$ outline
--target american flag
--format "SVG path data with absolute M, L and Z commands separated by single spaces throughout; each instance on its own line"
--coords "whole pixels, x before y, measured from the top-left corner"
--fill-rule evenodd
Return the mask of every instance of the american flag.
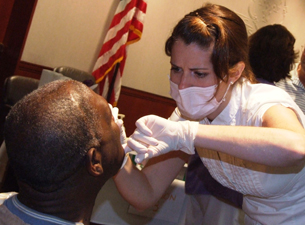
M 146 10 L 147 4 L 145 0 L 121 0 L 118 6 L 106 36 L 92 73 L 96 80 L 96 83 L 99 83 L 100 94 L 110 103 L 114 106 L 116 106 L 120 94 L 121 86 L 121 79 L 126 59 L 126 49 L 128 45 L 137 41 L 141 38 Z

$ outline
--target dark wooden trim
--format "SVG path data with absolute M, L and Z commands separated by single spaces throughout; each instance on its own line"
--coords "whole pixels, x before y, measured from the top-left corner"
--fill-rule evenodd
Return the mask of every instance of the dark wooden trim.
M 134 97 L 135 98 L 139 98 L 139 95 L 141 99 L 146 99 L 147 101 L 156 102 L 161 102 L 164 104 L 168 104 L 171 106 L 175 107 L 176 105 L 176 103 L 172 99 L 162 96 L 146 92 L 128 87 L 122 86 L 121 94 L 128 96 Z
M 3 42 L 3 50 L 0 56 L 0 82 L 1 90 L 4 83 L 5 78 L 14 74 L 16 70 L 19 61 L 21 57 L 23 48 L 26 41 L 27 36 L 28 32 L 36 6 L 37 0 L 30 0 L 26 1 L 22 0 L 4 0 L 0 6 L 5 6 L 5 8 L 0 10 L 1 13 L 4 9 L 6 12 L 1 16 L 0 23 L 3 27 L 3 31 L 1 31 L 0 36 L 1 37 L 0 42 Z
M 136 120 L 143 116 L 147 115 L 152 114 L 160 116 L 164 118 L 168 118 L 176 107 L 176 104 L 174 100 L 169 98 L 150 93 L 122 86 L 120 97 L 118 103 L 119 113 L 125 114 L 124 122 L 127 136 L 131 135 L 136 127 L 135 124 Z
M 15 1 L 14 0 L 6 1 L 2 0 L 4 1 L 0 1 L 0 23 L 1 27 L 0 32 L 0 40 L 2 43 L 5 37 L 9 22 L 11 14 L 13 7 Z
M 25 62 L 26 61 L 21 61 L 18 63 L 18 67 L 16 68 L 15 75 L 18 75 L 40 79 L 41 74 L 43 69 L 53 70 L 53 68 L 44 66 L 31 63 Z

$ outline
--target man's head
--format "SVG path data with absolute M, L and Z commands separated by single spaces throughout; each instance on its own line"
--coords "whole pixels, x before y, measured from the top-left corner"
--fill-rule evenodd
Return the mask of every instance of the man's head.
M 89 88 L 79 82 L 70 80 L 68 81 L 56 81 L 48 84 L 26 96 L 13 107 L 6 119 L 4 135 L 9 159 L 19 181 L 23 182 L 35 189 L 41 191 L 52 191 L 61 187 L 64 183 L 81 170 L 86 168 L 91 175 L 100 178 L 101 185 L 112 176 L 116 174 L 120 167 L 124 157 L 124 152 L 120 143 L 119 129 L 113 120 L 111 112 L 105 99 L 95 93 Z
M 280 81 L 281 79 L 290 78 L 290 71 L 293 67 L 298 57 L 298 52 L 294 51 L 295 38 L 285 26 L 278 24 L 274 24 L 265 26 L 259 29 L 249 37 L 249 58 L 252 69 L 254 73 L 257 78 L 261 78 L 268 81 L 272 83 Z

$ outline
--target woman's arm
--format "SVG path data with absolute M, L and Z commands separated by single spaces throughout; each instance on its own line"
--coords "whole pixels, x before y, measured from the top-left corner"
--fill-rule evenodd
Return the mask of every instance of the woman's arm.
M 202 148 L 214 150 L 228 154 L 246 160 L 265 165 L 278 167 L 293 166 L 304 166 L 305 146 L 305 132 L 294 111 L 281 105 L 275 105 L 266 111 L 263 117 L 263 127 L 235 126 L 213 126 L 199 125 L 196 137 L 194 141 L 194 145 Z M 198 150 L 199 155 L 204 150 Z
M 128 146 L 138 152 L 138 160 L 154 157 L 176 149 L 186 152 L 188 154 L 194 154 L 194 146 L 204 149 L 198 150 L 198 154 L 206 149 L 214 150 L 228 154 L 238 158 L 265 165 L 279 167 L 294 166 L 304 166 L 305 150 L 305 132 L 294 111 L 281 105 L 275 105 L 268 109 L 263 116 L 263 127 L 243 126 L 205 125 L 198 125 L 198 123 L 188 121 L 176 122 L 169 121 L 153 115 L 142 117 L 136 123 L 137 129 L 128 141 Z
M 179 151 L 175 151 L 149 160 L 149 161 L 141 171 L 137 169 L 129 159 L 125 166 L 119 172 L 114 178 L 115 183 L 119 191 L 123 198 L 138 210 L 144 210 L 152 206 L 160 199 L 172 182 L 176 177 L 189 157 L 188 155 Z

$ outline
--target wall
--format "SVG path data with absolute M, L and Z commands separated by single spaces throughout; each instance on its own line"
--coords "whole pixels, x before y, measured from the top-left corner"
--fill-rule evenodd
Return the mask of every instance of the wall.
M 92 0 L 88 1 L 78 0 L 39 0 L 22 57 L 22 61 L 53 68 L 61 65 L 65 65 L 91 72 L 119 0 Z M 181 17 L 188 12 L 200 6 L 207 1 L 199 0 L 147 0 L 148 4 L 142 39 L 138 42 L 129 46 L 127 59 L 122 84 L 128 87 L 163 96 L 168 97 L 169 87 L 167 75 L 169 71 L 169 59 L 164 53 L 164 43 L 172 28 Z M 213 3 L 221 4 L 237 12 L 244 20 L 250 34 L 258 28 L 267 24 L 278 23 L 285 25 L 297 38 L 296 46 L 299 50 L 305 44 L 305 37 L 302 32 L 302 25 L 305 8 L 305 0 L 226 0 L 212 0 Z

